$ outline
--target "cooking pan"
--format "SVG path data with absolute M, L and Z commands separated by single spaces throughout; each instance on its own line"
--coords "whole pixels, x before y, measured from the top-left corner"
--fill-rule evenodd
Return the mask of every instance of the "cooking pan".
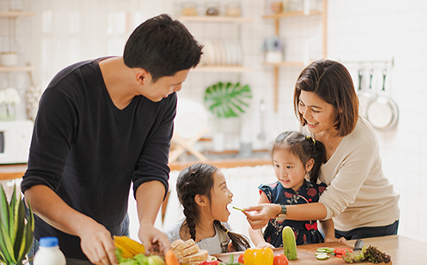
M 362 72 L 363 71 L 359 70 L 359 89 L 358 93 L 359 101 L 359 113 L 361 117 L 367 118 L 367 109 L 369 104 L 377 97 L 375 93 L 372 92 L 373 69 L 371 69 L 369 73 L 369 87 L 368 89 L 363 91 L 361 87 L 362 76 Z
M 367 112 L 367 118 L 374 128 L 382 130 L 387 130 L 392 128 L 396 126 L 399 118 L 399 110 L 397 104 L 391 98 L 386 96 L 385 89 L 385 83 L 387 72 L 386 68 L 383 71 L 383 84 L 381 94 L 374 100 L 368 105 Z

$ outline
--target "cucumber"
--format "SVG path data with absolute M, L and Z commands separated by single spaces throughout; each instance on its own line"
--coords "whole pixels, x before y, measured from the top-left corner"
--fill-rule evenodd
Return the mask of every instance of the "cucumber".
M 291 227 L 287 226 L 285 226 L 282 231 L 283 244 L 284 254 L 288 259 L 289 260 L 296 260 L 297 258 L 297 251 L 296 244 L 295 235 Z

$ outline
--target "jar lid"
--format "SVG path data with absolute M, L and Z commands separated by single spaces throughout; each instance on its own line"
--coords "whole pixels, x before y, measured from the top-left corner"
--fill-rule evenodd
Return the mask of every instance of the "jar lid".
M 42 237 L 44 238 L 40 238 L 40 242 L 39 240 L 40 246 L 45 247 L 51 247 L 58 246 L 58 239 L 55 237 Z

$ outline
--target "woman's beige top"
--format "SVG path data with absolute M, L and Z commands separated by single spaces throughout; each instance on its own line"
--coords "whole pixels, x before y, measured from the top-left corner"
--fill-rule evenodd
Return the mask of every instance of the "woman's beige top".
M 364 119 L 359 117 L 355 130 L 350 134 L 344 137 L 335 152 L 327 162 L 321 167 L 320 180 L 328 185 L 327 189 L 322 195 L 319 202 L 326 206 L 327 212 L 327 219 L 333 218 L 336 230 L 347 231 L 360 227 L 383 226 L 390 225 L 399 219 L 400 213 L 398 205 L 399 195 L 394 192 L 393 186 L 383 174 L 379 147 L 376 136 L 370 124 Z

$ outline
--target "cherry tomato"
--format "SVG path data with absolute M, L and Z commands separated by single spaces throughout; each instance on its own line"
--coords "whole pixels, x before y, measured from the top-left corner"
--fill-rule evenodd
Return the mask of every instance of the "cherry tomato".
M 276 254 L 274 257 L 273 261 L 273 265 L 289 265 L 289 262 L 287 258 L 284 254 Z
M 240 254 L 239 259 L 238 257 L 238 262 L 242 264 L 244 264 L 244 253 Z

